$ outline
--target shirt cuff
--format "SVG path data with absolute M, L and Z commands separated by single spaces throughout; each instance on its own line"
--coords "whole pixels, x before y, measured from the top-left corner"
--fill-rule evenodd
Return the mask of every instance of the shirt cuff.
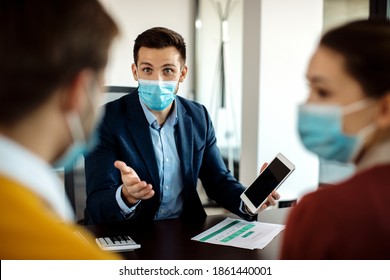
M 122 215 L 127 219 L 131 217 L 139 203 L 141 202 L 139 200 L 134 206 L 130 207 L 129 208 L 123 200 L 121 194 L 123 185 L 122 185 L 117 189 L 116 194 L 116 200 L 121 210 Z
M 254 214 L 248 210 L 243 201 L 241 201 L 239 210 L 240 210 L 241 213 L 249 215 L 253 217 L 254 216 L 256 216 L 256 214 Z

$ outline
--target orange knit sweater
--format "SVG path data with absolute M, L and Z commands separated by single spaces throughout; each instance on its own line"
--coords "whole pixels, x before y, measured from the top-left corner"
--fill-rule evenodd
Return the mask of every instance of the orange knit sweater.
M 1 242 L 0 251 L 0 259 L 70 259 L 74 260 L 83 259 L 119 259 L 119 255 L 106 253 L 100 250 L 96 245 L 92 236 L 81 227 L 76 225 L 63 223 L 46 205 L 44 201 L 28 189 L 16 182 L 6 177 L 0 175 L 0 238 Z

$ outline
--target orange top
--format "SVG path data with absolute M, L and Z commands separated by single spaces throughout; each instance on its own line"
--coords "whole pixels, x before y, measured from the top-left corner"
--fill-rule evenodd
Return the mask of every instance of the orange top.
M 0 259 L 70 259 L 74 260 L 83 259 L 120 259 L 119 255 L 103 252 L 97 246 L 92 235 L 81 227 L 76 225 L 63 223 L 47 206 L 44 201 L 32 192 L 18 183 L 6 177 L 0 175 L 0 240 L 1 244 L 0 249 Z

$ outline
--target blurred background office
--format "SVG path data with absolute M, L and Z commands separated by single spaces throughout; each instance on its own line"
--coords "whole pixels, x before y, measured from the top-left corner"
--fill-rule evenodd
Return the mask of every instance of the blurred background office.
M 228 166 L 243 184 L 248 185 L 256 178 L 263 162 L 269 162 L 280 151 L 296 165 L 296 170 L 279 190 L 282 202 L 296 199 L 317 187 L 319 183 L 331 183 L 341 179 L 351 171 L 350 167 L 341 166 L 325 163 L 320 164 L 317 158 L 305 150 L 299 141 L 296 129 L 296 107 L 305 100 L 307 93 L 305 71 L 309 58 L 321 35 L 324 31 L 337 25 L 354 19 L 367 18 L 371 15 L 388 16 L 389 1 L 385 0 L 187 0 L 100 0 L 120 25 L 122 35 L 112 49 L 112 58 L 107 68 L 106 79 L 106 86 L 114 86 L 137 87 L 137 83 L 133 80 L 131 72 L 133 42 L 137 35 L 150 27 L 162 26 L 175 30 L 183 36 L 187 44 L 189 73 L 186 80 L 180 87 L 179 94 L 184 97 L 198 101 L 206 106 L 209 111 L 216 129 L 218 144 Z

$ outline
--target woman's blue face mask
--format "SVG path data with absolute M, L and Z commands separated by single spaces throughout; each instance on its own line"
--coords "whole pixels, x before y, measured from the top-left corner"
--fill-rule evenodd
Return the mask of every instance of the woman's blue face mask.
M 138 89 L 139 95 L 141 99 L 149 109 L 156 111 L 161 111 L 168 107 L 174 100 L 176 96 L 175 94 L 177 89 L 178 81 L 148 80 L 138 79 L 139 86 Z
M 375 130 L 375 125 L 371 124 L 364 128 L 355 135 L 348 135 L 343 132 L 343 116 L 351 113 L 360 111 L 371 104 L 366 100 L 361 100 L 347 106 L 310 104 L 299 105 L 298 114 L 298 129 L 301 140 L 304 146 L 310 151 L 316 154 L 321 158 L 341 162 L 351 162 L 361 149 L 367 136 Z

